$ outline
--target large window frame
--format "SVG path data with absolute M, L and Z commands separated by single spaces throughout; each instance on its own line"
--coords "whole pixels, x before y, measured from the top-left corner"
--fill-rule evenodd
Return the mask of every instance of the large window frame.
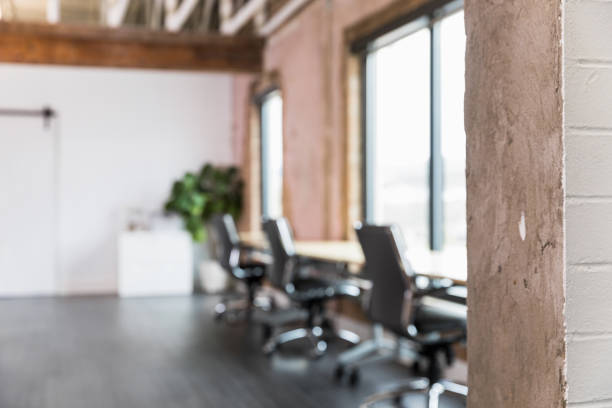
M 373 77 L 375 67 L 368 63 L 368 55 L 374 51 L 412 34 L 424 28 L 428 28 L 430 33 L 430 148 L 429 171 L 429 249 L 435 251 L 442 251 L 444 244 L 444 233 L 443 166 L 441 128 L 441 70 L 440 66 L 441 54 L 440 32 L 442 20 L 447 17 L 464 9 L 463 0 L 453 0 L 417 16 L 412 15 L 410 19 L 396 22 L 392 25 L 379 31 L 374 35 L 354 45 L 353 50 L 359 54 L 361 69 L 361 122 L 363 164 L 362 169 L 362 197 L 363 215 L 366 222 L 374 222 L 374 208 L 373 193 L 375 189 L 374 170 L 374 154 L 375 120 L 373 116 L 373 82 L 367 79 Z

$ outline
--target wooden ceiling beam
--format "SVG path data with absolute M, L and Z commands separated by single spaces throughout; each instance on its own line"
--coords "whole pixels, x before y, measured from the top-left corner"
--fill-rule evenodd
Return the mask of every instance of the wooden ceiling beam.
M 215 35 L 173 33 L 138 30 L 116 29 L 23 23 L 0 22 L 0 62 L 106 67 L 163 69 L 207 71 L 250 72 L 257 72 L 261 71 L 263 40 L 252 37 L 238 36 L 230 37 Z

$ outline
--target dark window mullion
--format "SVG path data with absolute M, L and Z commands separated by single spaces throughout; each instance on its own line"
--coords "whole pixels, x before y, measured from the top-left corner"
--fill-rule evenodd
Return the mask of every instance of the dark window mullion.
M 430 78 L 431 90 L 430 104 L 431 104 L 430 116 L 431 120 L 430 163 L 430 246 L 431 250 L 442 250 L 443 244 L 443 169 L 441 150 L 441 86 L 440 79 L 441 75 L 440 68 L 440 25 L 439 21 L 435 21 L 431 26 L 431 74 Z

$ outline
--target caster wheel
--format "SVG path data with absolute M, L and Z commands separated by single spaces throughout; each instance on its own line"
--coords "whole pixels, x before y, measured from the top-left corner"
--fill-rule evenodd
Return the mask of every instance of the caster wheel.
M 324 341 L 319 341 L 315 346 L 313 350 L 310 353 L 312 359 L 314 360 L 318 360 L 322 358 L 326 353 L 327 347 L 327 343 Z
M 221 302 L 221 303 L 216 304 L 214 308 L 214 319 L 217 323 L 218 322 L 222 320 L 227 311 L 227 307 L 225 303 Z
M 398 395 L 393 397 L 393 402 L 394 406 L 401 407 L 402 405 L 402 397 Z
M 343 365 L 342 364 L 338 364 L 335 369 L 334 372 L 334 380 L 338 382 L 340 382 L 344 376 L 345 372 L 345 369 Z
M 350 387 L 354 387 L 359 383 L 360 379 L 360 375 L 359 370 L 355 369 L 353 369 L 350 374 L 348 379 Z
M 265 356 L 268 357 L 272 357 L 278 350 L 279 349 L 279 345 L 277 345 L 273 342 L 268 341 L 263 347 L 262 350 Z

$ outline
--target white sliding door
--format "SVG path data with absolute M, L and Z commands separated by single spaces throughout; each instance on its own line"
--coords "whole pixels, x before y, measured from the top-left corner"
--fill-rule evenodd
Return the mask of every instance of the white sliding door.
M 54 132 L 52 128 L 44 129 L 42 117 L 22 117 L 0 116 L 0 297 L 43 295 L 55 294 L 56 245 L 55 152 Z

